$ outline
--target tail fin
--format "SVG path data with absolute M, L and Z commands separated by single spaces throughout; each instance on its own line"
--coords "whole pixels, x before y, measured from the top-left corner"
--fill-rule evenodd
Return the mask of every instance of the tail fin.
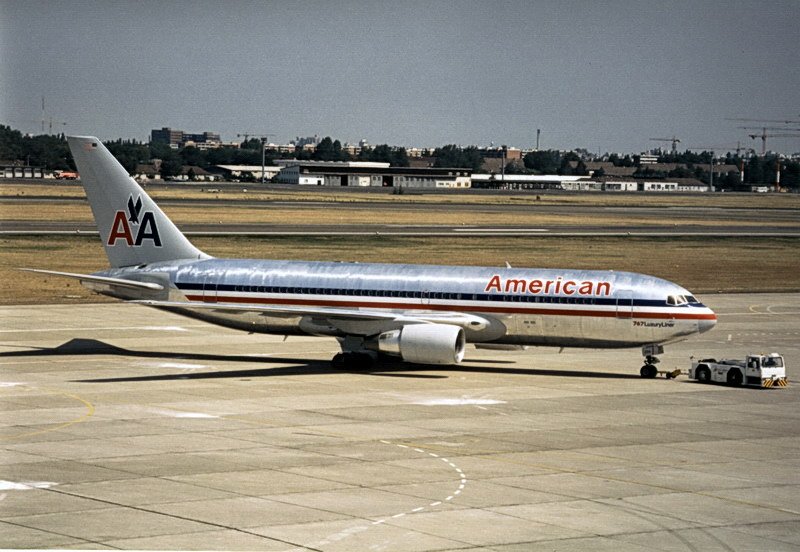
M 112 267 L 122 267 L 171 260 L 209 258 L 206 254 L 194 247 L 127 172 L 102 143 L 96 137 L 72 136 L 67 139 L 109 260 Z

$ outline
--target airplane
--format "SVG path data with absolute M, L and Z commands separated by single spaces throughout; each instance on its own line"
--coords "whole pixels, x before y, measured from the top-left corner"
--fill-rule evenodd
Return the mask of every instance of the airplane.
M 537 346 L 592 348 L 628 348 L 641 346 L 644 362 L 639 375 L 654 378 L 663 346 L 712 329 L 718 320 L 714 312 L 681 286 L 653 276 L 615 271 L 484 267 L 240 259 L 217 259 L 195 248 L 98 139 L 90 136 L 69 136 L 68 141 L 111 267 L 88 275 L 36 269 L 25 270 L 77 279 L 85 286 L 98 293 L 252 333 L 336 337 L 342 350 L 331 361 L 335 368 L 368 369 L 382 354 L 414 364 L 453 365 L 463 361 L 467 342 L 484 349 L 511 350 Z

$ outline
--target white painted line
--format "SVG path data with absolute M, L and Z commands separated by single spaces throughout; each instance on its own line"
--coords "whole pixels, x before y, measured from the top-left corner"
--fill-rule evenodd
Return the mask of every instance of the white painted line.
M 399 513 L 392 516 L 390 517 L 393 518 L 399 518 L 405 516 L 406 514 L 404 511 L 403 513 Z
M 141 328 L 142 330 L 151 331 L 161 331 L 182 332 L 186 332 L 191 331 L 183 327 L 179 326 L 146 326 Z
M 425 509 L 425 507 L 419 507 L 412 510 L 412 513 L 415 513 L 421 511 Z
M 489 405 L 506 404 L 506 401 L 487 399 L 476 399 L 463 397 L 461 398 L 436 398 L 418 401 L 413 403 L 414 405 L 433 406 L 454 406 L 477 405 Z
M 206 365 L 196 364 L 180 363 L 166 362 L 164 363 L 145 363 L 145 366 L 161 368 L 169 369 L 192 370 L 196 370 L 210 368 Z
M 46 489 L 57 485 L 57 483 L 44 481 L 40 482 L 33 482 L 29 481 L 17 483 L 0 479 L 0 490 L 23 490 Z
M 441 501 L 437 501 L 432 503 L 428 506 L 432 507 L 435 507 L 441 505 L 442 503 Z
M 477 233 L 482 232 L 490 233 L 495 232 L 501 233 L 518 232 L 547 232 L 550 230 L 538 228 L 453 228 L 452 230 L 455 232 L 473 232 Z
M 171 410 L 161 409 L 148 409 L 147 411 L 160 415 L 176 418 L 199 419 L 218 419 L 219 416 L 204 413 L 188 412 Z

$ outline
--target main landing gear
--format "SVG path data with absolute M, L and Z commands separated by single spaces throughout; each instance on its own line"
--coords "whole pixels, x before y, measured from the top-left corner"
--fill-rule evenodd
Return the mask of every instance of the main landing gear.
M 347 337 L 337 338 L 341 346 L 342 352 L 335 355 L 331 361 L 334 369 L 341 370 L 365 371 L 372 368 L 376 361 L 378 356 L 377 352 L 368 349 L 365 339 L 357 336 L 345 336 Z
M 660 361 L 655 355 L 664 353 L 664 349 L 663 346 L 656 344 L 649 344 L 642 347 L 642 354 L 645 358 L 644 363 L 640 370 L 640 374 L 642 378 L 655 378 L 658 374 L 658 370 L 656 366 Z

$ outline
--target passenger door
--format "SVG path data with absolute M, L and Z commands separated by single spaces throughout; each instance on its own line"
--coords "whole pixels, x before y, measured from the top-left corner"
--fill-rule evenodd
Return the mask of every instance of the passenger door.
M 621 289 L 617 291 L 616 316 L 619 319 L 633 319 L 633 292 L 629 289 Z

